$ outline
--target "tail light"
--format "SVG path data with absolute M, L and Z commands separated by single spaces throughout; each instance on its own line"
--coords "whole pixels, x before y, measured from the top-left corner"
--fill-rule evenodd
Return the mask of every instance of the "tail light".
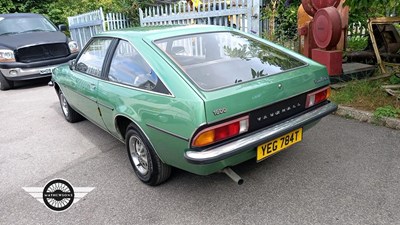
M 249 123 L 249 116 L 245 116 L 240 118 L 207 128 L 199 132 L 195 137 L 192 142 L 192 146 L 197 147 L 201 147 L 215 143 L 238 135 L 244 133 L 248 131 Z
M 325 88 L 318 90 L 314 92 L 310 93 L 307 95 L 306 104 L 306 108 L 307 108 L 311 107 L 328 99 L 330 95 L 331 90 L 330 87 L 325 87 Z

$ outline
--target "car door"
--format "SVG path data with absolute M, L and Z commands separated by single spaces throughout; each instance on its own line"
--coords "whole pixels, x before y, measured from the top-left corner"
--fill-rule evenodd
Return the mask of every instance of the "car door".
M 102 73 L 104 61 L 113 39 L 111 38 L 94 38 L 85 48 L 82 53 L 76 61 L 75 68 L 72 72 L 70 92 L 68 98 L 69 103 L 88 119 L 94 123 L 104 128 L 105 127 L 101 117 L 97 102 L 98 88 L 99 81 Z
M 165 96 L 171 96 L 170 92 L 148 64 L 131 43 L 124 40 L 119 40 L 118 44 L 110 60 L 109 69 L 104 72 L 105 79 L 99 82 L 99 88 L 98 103 L 105 125 L 112 134 L 118 135 L 114 121 L 116 115 L 121 113 L 126 114 L 130 114 L 133 118 L 139 114 L 141 116 L 149 111 L 145 109 L 150 106 L 161 109 L 164 105 L 168 105 L 170 98 Z M 135 105 L 140 107 L 140 112 L 135 112 L 131 108 Z

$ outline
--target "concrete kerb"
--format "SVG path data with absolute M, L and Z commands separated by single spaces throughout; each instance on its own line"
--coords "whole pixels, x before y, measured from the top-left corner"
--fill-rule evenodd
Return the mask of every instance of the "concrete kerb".
M 391 118 L 387 117 L 379 118 L 374 117 L 373 113 L 366 111 L 360 110 L 345 106 L 339 105 L 338 110 L 334 113 L 337 115 L 358 120 L 362 122 L 365 122 L 379 125 L 388 127 L 394 129 L 400 130 L 400 119 Z

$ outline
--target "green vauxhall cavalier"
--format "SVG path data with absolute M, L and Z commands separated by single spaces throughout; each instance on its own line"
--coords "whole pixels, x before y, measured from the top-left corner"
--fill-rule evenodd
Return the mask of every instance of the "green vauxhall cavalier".
M 243 181 L 230 167 L 251 159 L 259 162 L 276 153 L 303 140 L 303 132 L 337 109 L 337 105 L 328 100 L 330 92 L 328 75 L 325 67 L 309 59 L 270 42 L 232 28 L 215 26 L 180 26 L 178 27 L 158 27 L 106 32 L 92 38 L 82 50 L 76 59 L 65 65 L 56 68 L 53 72 L 53 83 L 60 100 L 61 108 L 66 120 L 72 123 L 86 118 L 125 143 L 130 161 L 137 176 L 143 182 L 150 185 L 157 185 L 167 180 L 171 173 L 171 167 L 176 167 L 200 175 L 206 175 L 218 172 L 224 172 L 241 185 Z

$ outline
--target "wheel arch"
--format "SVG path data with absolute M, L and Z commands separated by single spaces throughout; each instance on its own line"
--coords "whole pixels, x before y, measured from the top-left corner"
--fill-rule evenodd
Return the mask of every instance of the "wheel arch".
M 157 150 L 154 146 L 150 138 L 138 124 L 138 123 L 133 120 L 125 115 L 122 115 L 120 114 L 115 117 L 115 123 L 116 129 L 121 136 L 125 144 L 126 142 L 125 138 L 127 129 L 130 124 L 133 124 L 134 127 L 137 132 L 139 132 L 139 134 L 143 135 L 146 140 L 150 146 L 161 160 L 161 161 L 165 162 L 164 161 L 160 156 Z
M 60 87 L 58 83 L 56 82 L 54 82 L 54 88 L 57 94 L 59 93 L 60 89 Z
M 121 137 L 125 142 L 126 131 L 128 126 L 132 123 L 134 124 L 136 128 L 138 127 L 136 123 L 131 119 L 126 116 L 122 115 L 117 115 L 115 118 L 115 125 L 116 129 L 121 136 Z

